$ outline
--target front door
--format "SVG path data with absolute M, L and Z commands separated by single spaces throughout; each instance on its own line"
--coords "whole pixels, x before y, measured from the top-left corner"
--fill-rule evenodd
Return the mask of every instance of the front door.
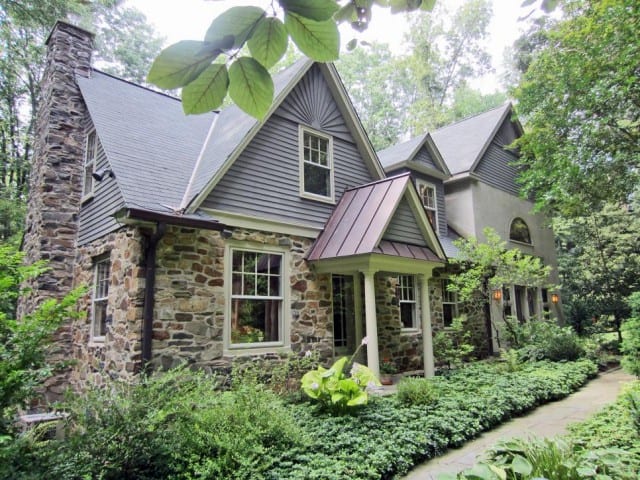
M 332 275 L 333 312 L 334 356 L 351 355 L 355 350 L 355 319 L 354 296 L 354 287 L 353 276 L 349 275 Z

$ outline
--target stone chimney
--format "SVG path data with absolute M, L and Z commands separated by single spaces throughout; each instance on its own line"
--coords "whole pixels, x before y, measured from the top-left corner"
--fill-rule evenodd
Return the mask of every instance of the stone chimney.
M 91 69 L 91 58 L 93 47 L 93 34 L 70 24 L 60 21 L 55 24 L 46 42 L 47 48 L 46 64 L 41 83 L 40 99 L 37 113 L 34 146 L 29 183 L 29 195 L 23 249 L 28 263 L 44 259 L 51 269 L 30 284 L 31 292 L 19 301 L 19 316 L 29 313 L 44 300 L 51 298 L 61 298 L 73 288 L 73 271 L 81 196 L 85 141 L 85 126 L 87 111 L 75 79 L 76 75 L 89 76 Z M 59 354 L 65 355 L 71 347 L 70 326 L 65 326 L 57 335 L 57 344 L 60 348 Z

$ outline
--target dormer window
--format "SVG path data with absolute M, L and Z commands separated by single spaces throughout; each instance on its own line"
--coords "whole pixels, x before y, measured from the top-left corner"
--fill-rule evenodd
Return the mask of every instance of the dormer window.
M 524 220 L 520 218 L 515 218 L 512 222 L 510 228 L 509 240 L 527 244 L 532 244 L 530 233 L 528 226 Z
M 436 187 L 432 184 L 418 180 L 416 185 L 421 201 L 432 227 L 437 231 L 438 227 L 437 216 L 437 202 Z
M 94 192 L 94 179 L 91 175 L 94 173 L 97 154 L 97 142 L 95 130 L 92 130 L 87 137 L 84 161 L 83 180 L 83 186 L 82 201 L 87 200 L 93 196 Z
M 332 148 L 333 144 L 331 137 L 301 126 L 300 129 L 300 194 L 302 197 L 334 203 L 334 181 Z

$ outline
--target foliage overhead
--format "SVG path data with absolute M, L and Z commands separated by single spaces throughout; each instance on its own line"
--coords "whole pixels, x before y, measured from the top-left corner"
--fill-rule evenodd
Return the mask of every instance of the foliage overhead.
M 640 44 L 636 39 L 640 28 L 640 4 L 634 0 L 573 0 L 564 3 L 565 19 L 548 28 L 546 44 L 535 54 L 515 93 L 518 113 L 526 123 L 526 133 L 517 143 L 522 153 L 522 163 L 527 167 L 522 177 L 525 194 L 535 196 L 537 207 L 572 215 L 588 214 L 591 210 L 599 210 L 604 202 L 626 203 L 640 181 Z
M 184 87 L 189 95 L 182 94 L 183 108 L 186 113 L 201 113 L 219 108 L 227 95 L 245 112 L 259 119 L 266 115 L 273 101 L 273 83 L 268 70 L 284 56 L 289 46 L 289 39 L 309 58 L 322 62 L 338 60 L 341 40 L 338 28 L 339 23 L 349 23 L 357 32 L 366 29 L 371 19 L 373 6 L 389 8 L 392 13 L 406 12 L 420 9 L 430 11 L 435 6 L 435 0 L 374 0 L 363 2 L 359 0 L 277 0 L 281 13 L 281 18 L 272 3 L 271 12 L 255 6 L 234 6 L 225 11 L 213 20 L 202 42 L 192 42 L 190 50 L 180 46 L 183 42 L 169 46 L 156 59 L 148 75 L 148 81 L 164 89 Z M 211 63 L 225 64 L 228 71 L 242 71 L 243 75 L 229 75 L 228 81 L 207 81 L 200 78 Z M 249 65 L 250 73 L 244 74 L 245 70 Z M 356 43 L 351 41 L 349 45 L 352 49 Z M 246 44 L 248 51 L 242 49 Z

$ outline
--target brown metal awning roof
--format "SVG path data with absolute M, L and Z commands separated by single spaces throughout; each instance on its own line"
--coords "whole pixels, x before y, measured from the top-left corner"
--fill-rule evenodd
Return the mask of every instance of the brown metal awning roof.
M 316 261 L 374 253 L 418 260 L 443 262 L 445 258 L 436 236 L 430 225 L 424 226 L 430 233 L 431 239 L 425 238 L 427 245 L 434 245 L 440 251 L 440 255 L 430 247 L 410 245 L 395 241 L 381 240 L 402 198 L 409 193 L 408 189 L 413 190 L 409 174 L 407 173 L 348 190 L 344 194 L 327 222 L 323 231 L 316 240 L 307 258 L 310 261 Z M 425 215 L 416 218 L 417 222 L 428 223 Z M 417 201 L 417 195 L 414 191 L 413 202 Z

